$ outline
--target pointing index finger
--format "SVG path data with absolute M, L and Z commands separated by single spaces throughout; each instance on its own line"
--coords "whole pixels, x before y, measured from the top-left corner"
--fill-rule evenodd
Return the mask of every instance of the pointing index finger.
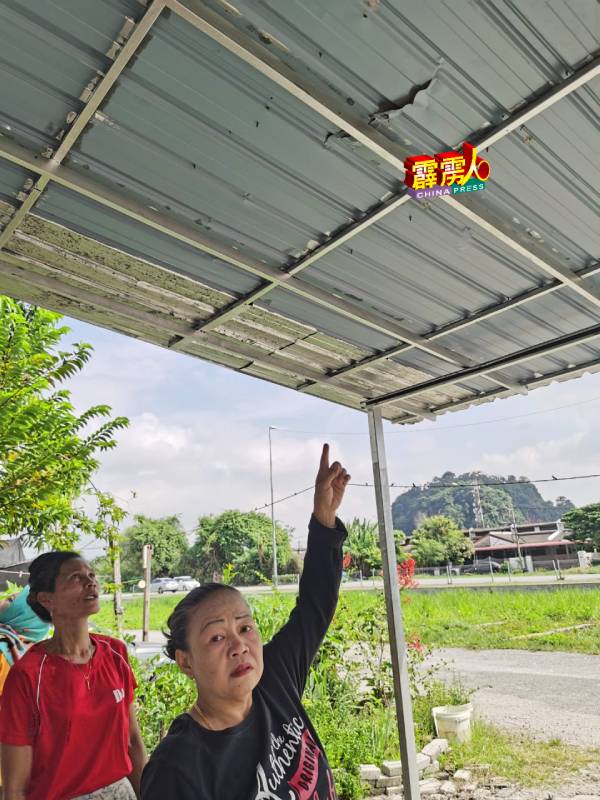
M 321 473 L 327 472 L 329 468 L 329 444 L 325 443 L 323 446 L 322 452 L 320 460 L 319 471 Z

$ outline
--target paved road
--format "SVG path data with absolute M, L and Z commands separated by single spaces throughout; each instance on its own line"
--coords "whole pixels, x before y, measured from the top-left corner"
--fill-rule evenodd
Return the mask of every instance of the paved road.
M 581 574 L 577 573 L 567 575 L 564 580 L 558 582 L 554 575 L 548 574 L 537 575 L 533 574 L 514 576 L 510 579 L 505 575 L 495 576 L 492 582 L 490 575 L 463 577 L 453 576 L 451 585 L 445 576 L 437 578 L 421 578 L 417 576 L 418 586 L 414 591 L 432 589 L 468 588 L 493 586 L 500 587 L 522 587 L 520 588 L 547 586 L 552 587 L 561 587 L 567 585 L 598 584 L 600 587 L 600 573 Z M 347 581 L 342 584 L 342 591 L 373 590 L 382 590 L 383 586 L 381 578 L 374 581 L 370 579 L 362 581 Z M 266 594 L 272 591 L 270 584 L 251 587 L 240 587 L 241 592 L 247 594 Z M 296 593 L 298 589 L 296 584 L 280 586 L 279 591 L 286 593 Z M 124 593 L 123 597 L 124 601 L 143 597 L 142 592 Z M 171 593 L 160 595 L 152 591 L 151 597 L 170 596 Z M 106 600 L 112 597 L 108 594 L 103 594 L 102 599 Z M 187 592 L 176 592 L 175 596 L 184 596 Z
M 600 657 L 569 653 L 549 653 L 513 650 L 482 650 L 446 649 L 435 652 L 435 658 L 450 662 L 449 675 L 457 675 L 463 684 L 477 690 L 473 700 L 477 715 L 491 722 L 513 730 L 526 732 L 537 738 L 546 739 L 557 737 L 565 742 L 583 746 L 600 747 Z

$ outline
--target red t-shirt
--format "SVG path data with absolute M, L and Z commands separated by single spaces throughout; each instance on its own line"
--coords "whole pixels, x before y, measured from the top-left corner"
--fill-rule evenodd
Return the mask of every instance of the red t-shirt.
M 128 753 L 129 731 L 129 712 L 136 684 L 127 656 L 126 647 L 121 641 L 95 634 L 91 637 L 96 647 L 92 660 L 86 664 L 74 664 L 57 655 L 48 654 L 42 643 L 33 646 L 10 670 L 0 702 L 0 742 L 11 745 L 32 745 L 33 753 L 31 778 L 26 800 L 67 800 L 111 784 L 130 774 L 132 766 Z

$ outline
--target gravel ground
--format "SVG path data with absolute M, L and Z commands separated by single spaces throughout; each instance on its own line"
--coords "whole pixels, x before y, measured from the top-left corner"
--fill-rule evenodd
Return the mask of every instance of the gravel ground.
M 449 676 L 456 675 L 465 686 L 477 689 L 473 699 L 477 716 L 506 729 L 523 732 L 540 739 L 559 738 L 566 743 L 588 747 L 600 747 L 600 656 L 555 652 L 551 653 L 514 650 L 471 650 L 450 648 L 435 651 L 434 660 L 447 662 L 449 666 L 443 670 Z

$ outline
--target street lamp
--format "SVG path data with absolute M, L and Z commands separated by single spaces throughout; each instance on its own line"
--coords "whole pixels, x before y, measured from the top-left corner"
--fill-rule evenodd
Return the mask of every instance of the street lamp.
M 269 446 L 270 483 L 271 509 L 272 533 L 272 543 L 273 559 L 272 578 L 273 586 L 276 587 L 278 583 L 277 550 L 276 531 L 274 512 L 274 502 L 273 479 L 272 445 L 272 439 L 271 434 L 272 430 L 276 430 L 275 426 L 269 426 L 268 432 Z

